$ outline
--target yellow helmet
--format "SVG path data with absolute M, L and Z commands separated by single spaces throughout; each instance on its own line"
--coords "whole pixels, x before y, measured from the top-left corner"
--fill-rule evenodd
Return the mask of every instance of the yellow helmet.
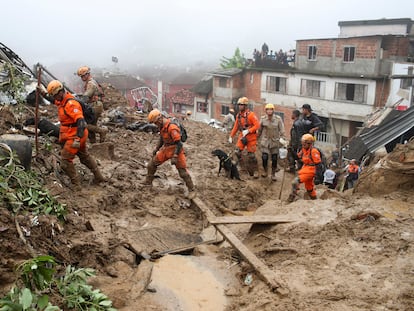
M 161 117 L 161 113 L 158 109 L 153 109 L 150 113 L 149 112 L 148 119 L 150 123 L 154 123 Z
M 59 91 L 63 89 L 63 86 L 61 82 L 57 80 L 52 80 L 48 85 L 47 87 L 47 91 L 51 96 L 55 96 Z
M 192 115 L 192 113 L 189 109 L 186 113 L 186 115 Z
M 240 99 L 239 97 L 238 104 L 247 105 L 249 101 L 247 97 L 241 97 Z
M 80 76 L 80 77 L 90 73 L 90 68 L 86 66 L 83 66 L 79 68 L 77 72 L 77 75 Z
M 269 103 L 265 105 L 265 110 L 268 109 L 273 109 L 274 111 L 274 105 L 270 103 Z
M 313 143 L 315 141 L 315 137 L 311 134 L 304 134 L 301 139 L 302 143 L 303 142 Z

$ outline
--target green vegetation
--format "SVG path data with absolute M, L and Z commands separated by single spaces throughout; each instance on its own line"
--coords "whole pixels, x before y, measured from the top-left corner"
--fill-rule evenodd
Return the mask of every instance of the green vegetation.
M 59 219 L 63 220 L 66 214 L 66 209 L 64 205 L 60 203 L 45 190 L 44 190 L 39 177 L 34 171 L 25 171 L 23 167 L 19 164 L 19 160 L 15 154 L 9 151 L 9 154 L 5 156 L 0 155 L 0 162 L 2 165 L 0 168 L 0 196 L 4 205 L 10 210 L 16 214 L 28 212 L 34 215 L 50 215 L 56 215 Z
M 243 54 L 241 53 L 239 48 L 236 48 L 234 55 L 232 58 L 222 57 L 220 65 L 223 69 L 234 68 L 244 68 L 246 67 L 246 63 L 247 61 Z
M 50 256 L 39 256 L 24 262 L 16 269 L 19 274 L 19 279 L 23 284 L 22 288 L 16 286 L 12 288 L 8 295 L 0 299 L 0 311 L 48 311 L 61 310 L 61 308 L 52 305 L 49 301 L 49 295 L 59 296 L 64 305 L 68 308 L 74 310 L 87 311 L 117 311 L 112 306 L 112 301 L 98 289 L 94 289 L 86 283 L 88 278 L 95 275 L 95 270 L 87 268 L 76 268 L 71 266 L 67 266 L 63 277 L 58 278 L 54 276 L 56 265 L 55 259 Z

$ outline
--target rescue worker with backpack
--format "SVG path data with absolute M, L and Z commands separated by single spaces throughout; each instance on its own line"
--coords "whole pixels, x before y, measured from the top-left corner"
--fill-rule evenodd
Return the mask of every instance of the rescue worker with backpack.
M 257 147 L 257 132 L 260 127 L 260 123 L 255 113 L 249 110 L 247 106 L 249 101 L 247 97 L 241 97 L 238 101 L 239 112 L 236 116 L 235 122 L 232 130 L 229 137 L 229 143 L 232 144 L 233 142 L 233 138 L 237 132 L 240 132 L 236 145 L 235 153 L 239 162 L 241 158 L 243 149 L 247 149 L 248 154 L 248 158 L 247 169 L 250 175 L 255 178 L 259 178 L 258 167 L 258 162 L 256 158 L 255 154 Z
M 316 200 L 317 196 L 316 194 L 314 180 L 316 172 L 316 166 L 321 163 L 321 157 L 320 153 L 317 148 L 312 147 L 315 140 L 313 135 L 309 134 L 304 134 L 301 140 L 302 144 L 302 148 L 298 153 L 298 157 L 303 164 L 301 168 L 298 172 L 298 176 L 296 176 L 292 182 L 292 192 L 288 198 L 288 202 L 293 202 L 297 195 L 299 188 L 300 183 L 304 183 L 306 191 L 312 200 Z
M 144 184 L 147 185 L 151 185 L 155 177 L 155 173 L 158 166 L 171 159 L 171 164 L 177 168 L 179 175 L 184 181 L 187 187 L 189 193 L 188 198 L 193 199 L 195 196 L 195 187 L 191 177 L 187 169 L 186 158 L 181 137 L 180 126 L 173 122 L 169 118 L 164 116 L 158 109 L 153 109 L 148 116 L 148 121 L 158 126 L 160 133 L 160 139 L 158 144 L 154 150 L 152 159 L 149 162 L 147 166 L 147 175 Z
M 94 80 L 90 72 L 90 68 L 86 66 L 83 66 L 78 69 L 77 74 L 82 80 L 84 83 L 84 92 L 80 96 L 82 99 L 93 107 L 95 117 L 94 120 L 87 124 L 88 132 L 89 130 L 89 139 L 91 143 L 96 143 L 96 134 L 97 132 L 100 136 L 99 142 L 101 143 L 105 141 L 106 136 L 108 129 L 97 126 L 97 123 L 103 112 L 103 106 L 102 99 L 104 94 L 102 88 L 96 80 Z
M 88 135 L 88 131 L 80 103 L 75 98 L 72 94 L 66 91 L 61 82 L 57 80 L 52 80 L 47 87 L 47 92 L 53 99 L 54 104 L 58 107 L 58 117 L 60 124 L 59 142 L 63 144 L 60 154 L 61 156 L 61 167 L 69 177 L 76 191 L 82 190 L 79 176 L 76 171 L 73 161 L 76 155 L 79 157 L 81 163 L 88 167 L 94 175 L 94 182 L 99 183 L 105 180 L 100 171 L 94 158 L 90 156 L 87 150 L 86 143 Z
M 262 177 L 266 178 L 268 175 L 268 166 L 269 154 L 272 160 L 271 167 L 271 180 L 276 181 L 277 164 L 277 160 L 280 146 L 286 147 L 287 143 L 285 139 L 285 131 L 283 122 L 281 117 L 274 114 L 274 105 L 270 103 L 265 105 L 265 109 L 266 115 L 262 116 L 260 123 L 260 127 L 258 133 L 258 138 L 260 138 L 260 145 L 262 156 L 262 162 L 264 173 L 263 171 Z

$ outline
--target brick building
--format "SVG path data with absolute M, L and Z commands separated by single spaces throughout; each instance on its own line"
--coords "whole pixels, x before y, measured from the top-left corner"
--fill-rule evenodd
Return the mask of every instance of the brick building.
M 349 21 L 339 22 L 340 34 L 337 38 L 297 40 L 295 66 L 274 65 L 268 68 L 251 66 L 244 69 L 233 69 L 221 70 L 211 73 L 213 80 L 210 117 L 220 120 L 240 96 L 248 96 L 251 108 L 260 116 L 264 114 L 263 107 L 266 102 L 275 104 L 277 113 L 283 117 L 287 133 L 291 126 L 290 113 L 295 109 L 299 109 L 305 103 L 310 104 L 315 112 L 320 116 L 325 125 L 324 132 L 318 133 L 318 141 L 329 146 L 341 145 L 356 133 L 367 117 L 377 110 L 386 107 L 404 105 L 408 108 L 413 101 L 413 89 L 412 85 L 414 50 L 414 22 L 409 18 L 360 21 Z

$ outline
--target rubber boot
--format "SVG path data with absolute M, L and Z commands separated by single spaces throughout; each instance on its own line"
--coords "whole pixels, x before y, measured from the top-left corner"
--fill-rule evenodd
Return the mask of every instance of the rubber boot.
M 80 157 L 80 159 L 81 163 L 88 167 L 94 175 L 94 178 L 93 183 L 98 184 L 102 182 L 106 181 L 106 180 L 102 175 L 100 171 L 94 158 L 89 155 Z
M 91 124 L 87 124 L 89 142 L 93 144 L 94 143 L 96 143 L 96 132 L 100 131 L 99 130 L 99 128 L 95 125 Z
M 257 159 L 255 158 L 253 159 L 251 159 L 251 168 L 253 172 L 253 176 L 255 179 L 259 178 L 258 166 Z
M 148 163 L 147 168 L 147 175 L 144 181 L 144 185 L 152 186 L 152 183 L 155 177 L 155 173 L 157 169 L 157 167 L 152 160 Z
M 263 165 L 263 170 L 264 170 L 261 176 L 264 178 L 268 177 L 268 169 L 267 165 Z
M 272 167 L 272 171 L 271 176 L 272 181 L 276 181 L 277 180 L 276 173 L 277 169 L 276 167 Z
M 76 171 L 76 169 L 73 163 L 65 162 L 63 163 L 65 164 L 62 163 L 61 167 L 66 174 L 67 174 L 70 179 L 73 186 L 73 190 L 76 191 L 80 191 L 81 189 L 80 177 L 79 176 Z
M 192 199 L 195 198 L 196 194 L 195 191 L 195 187 L 191 177 L 188 173 L 187 169 L 183 168 L 179 168 L 178 171 L 178 172 L 180 176 L 184 181 L 187 187 L 189 193 L 188 194 L 188 199 Z
M 99 128 L 100 139 L 99 142 L 101 143 L 105 142 L 106 136 L 108 131 L 107 128 Z

